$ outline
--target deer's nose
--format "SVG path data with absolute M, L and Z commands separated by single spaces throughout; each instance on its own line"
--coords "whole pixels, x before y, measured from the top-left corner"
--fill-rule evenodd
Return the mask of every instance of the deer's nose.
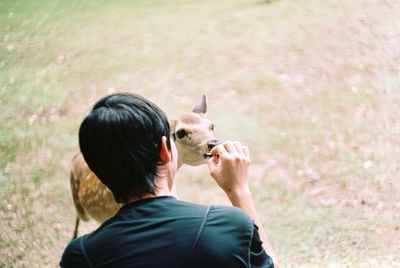
M 211 151 L 211 149 L 218 145 L 219 144 L 220 144 L 219 140 L 215 139 L 207 141 L 207 146 L 209 151 Z

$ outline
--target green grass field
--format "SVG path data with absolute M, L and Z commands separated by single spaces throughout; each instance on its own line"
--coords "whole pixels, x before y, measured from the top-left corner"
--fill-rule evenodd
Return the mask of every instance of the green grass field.
M 0 0 L 0 267 L 55 267 L 73 231 L 75 213 L 69 187 L 69 167 L 71 158 L 78 149 L 77 131 L 83 117 L 97 99 L 111 92 L 126 91 L 138 93 L 154 101 L 171 117 L 190 110 L 202 93 L 207 93 L 209 108 L 208 117 L 216 124 L 216 135 L 222 140 L 239 140 L 248 145 L 252 154 L 252 186 L 257 208 L 283 267 L 400 267 L 400 116 L 398 108 L 400 96 L 400 3 L 395 0 L 380 1 L 372 0 L 292 0 L 156 1 L 150 0 L 122 1 Z M 181 199 L 208 204 L 228 204 L 227 199 L 210 177 L 206 166 L 198 167 L 183 167 L 178 173 L 178 193 Z M 94 230 L 96 223 L 83 223 L 80 233 Z

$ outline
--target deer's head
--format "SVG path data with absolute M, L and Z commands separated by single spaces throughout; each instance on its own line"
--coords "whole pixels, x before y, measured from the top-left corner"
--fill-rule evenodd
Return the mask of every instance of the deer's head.
M 206 95 L 203 95 L 198 104 L 193 108 L 192 112 L 184 114 L 175 119 L 170 120 L 171 135 L 175 142 L 178 152 L 178 166 L 185 164 L 193 166 L 204 164 L 207 162 L 207 158 L 206 154 L 219 142 L 214 135 L 214 124 L 206 118 L 207 104 Z

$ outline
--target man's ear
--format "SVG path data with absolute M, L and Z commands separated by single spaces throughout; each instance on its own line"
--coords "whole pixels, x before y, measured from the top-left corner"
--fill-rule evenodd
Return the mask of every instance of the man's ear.
M 169 150 L 168 149 L 167 142 L 167 138 L 164 136 L 163 135 L 161 139 L 160 154 L 160 158 L 163 163 L 166 164 L 170 162 L 172 158 L 171 159 L 171 154 Z
M 206 94 L 203 94 L 202 98 L 200 100 L 195 106 L 192 111 L 192 112 L 197 113 L 201 113 L 205 114 L 207 110 L 207 99 Z

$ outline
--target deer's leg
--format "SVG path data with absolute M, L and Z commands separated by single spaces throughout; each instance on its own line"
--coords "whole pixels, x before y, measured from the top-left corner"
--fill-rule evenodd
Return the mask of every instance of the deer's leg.
M 71 239 L 75 239 L 77 237 L 79 225 L 80 219 L 78 216 L 76 216 L 75 227 L 73 235 L 73 238 Z

